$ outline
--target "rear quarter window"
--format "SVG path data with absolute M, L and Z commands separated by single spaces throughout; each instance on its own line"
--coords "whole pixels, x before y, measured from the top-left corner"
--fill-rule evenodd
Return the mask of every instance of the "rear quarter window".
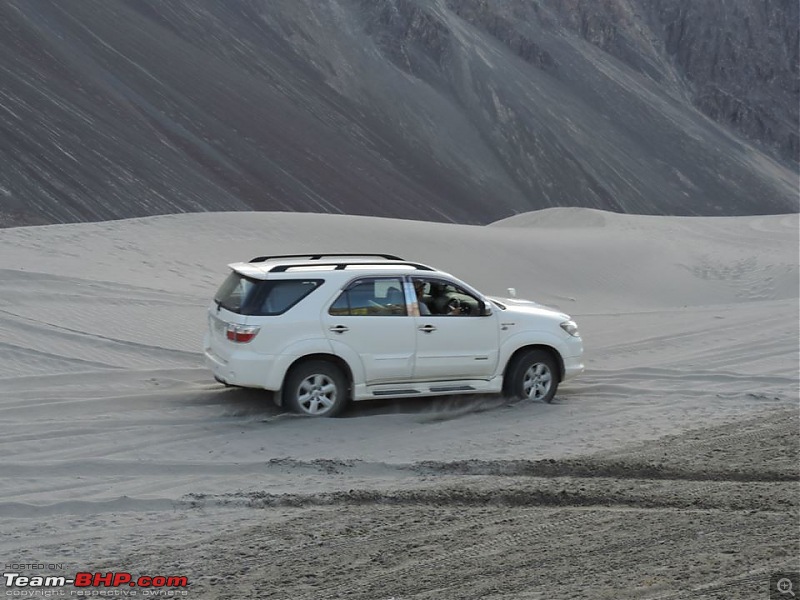
M 283 314 L 297 304 L 322 284 L 323 280 L 315 279 L 259 280 L 246 277 L 234 271 L 226 280 L 219 289 L 214 300 L 222 307 L 242 315 L 267 316 Z

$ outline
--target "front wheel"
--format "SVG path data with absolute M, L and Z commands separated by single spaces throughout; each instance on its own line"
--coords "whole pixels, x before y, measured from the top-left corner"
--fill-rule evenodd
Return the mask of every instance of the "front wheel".
M 505 386 L 507 394 L 513 397 L 524 399 L 536 400 L 548 403 L 552 402 L 558 388 L 558 373 L 555 361 L 549 353 L 543 350 L 534 349 L 524 353 L 515 359 L 514 363 L 508 370 L 508 379 Z
M 332 363 L 324 361 L 310 361 L 299 365 L 292 369 L 285 383 L 283 393 L 283 400 L 284 406 L 300 414 L 317 417 L 331 417 L 340 413 L 347 403 L 348 391 L 346 378 L 340 369 Z

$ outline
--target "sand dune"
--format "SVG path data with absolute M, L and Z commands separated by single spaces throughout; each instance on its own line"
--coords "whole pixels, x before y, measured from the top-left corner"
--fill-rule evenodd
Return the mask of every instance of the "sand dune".
M 320 537 L 345 523 L 335 520 L 336 506 L 356 525 L 371 517 L 350 505 L 369 504 L 389 523 L 383 504 L 421 506 L 395 519 L 430 519 L 445 496 L 477 494 L 465 522 L 479 528 L 489 514 L 502 541 L 499 506 L 521 496 L 537 499 L 529 509 L 556 531 L 568 529 L 577 512 L 554 517 L 546 506 L 568 480 L 556 477 L 544 483 L 492 479 L 516 465 L 551 459 L 564 466 L 594 454 L 607 478 L 621 475 L 619 464 L 662 465 L 676 448 L 684 448 L 662 479 L 637 470 L 632 484 L 592 482 L 603 503 L 640 508 L 648 502 L 674 511 L 699 499 L 698 509 L 731 511 L 720 522 L 705 513 L 699 519 L 739 528 L 739 505 L 757 511 L 759 489 L 796 490 L 796 464 L 783 453 L 797 445 L 798 220 L 797 215 L 718 218 L 640 217 L 583 209 L 554 209 L 521 215 L 484 227 L 359 217 L 279 213 L 229 213 L 168 216 L 122 221 L 0 230 L 0 481 L 0 551 L 8 558 L 67 563 L 67 570 L 167 568 L 191 574 L 199 598 L 241 594 L 233 580 L 219 593 L 204 564 L 213 545 L 233 552 L 235 538 L 271 546 L 281 525 L 321 514 Z M 436 265 L 495 295 L 515 286 L 519 295 L 560 307 L 578 319 L 586 343 L 587 372 L 561 389 L 554 405 L 508 402 L 495 398 L 446 398 L 358 404 L 341 419 L 311 420 L 284 414 L 257 391 L 223 389 L 202 366 L 199 350 L 208 302 L 230 263 L 262 254 L 310 251 L 385 251 Z M 327 592 L 375 599 L 378 571 L 352 557 L 349 574 L 367 578 L 359 585 L 333 578 Z M 293 597 L 315 597 L 281 561 L 262 578 L 284 584 Z M 744 467 L 713 462 L 717 443 L 733 461 L 740 447 L 768 446 Z M 668 497 L 671 479 L 708 479 L 703 464 L 723 480 Z M 762 526 L 779 533 L 776 514 L 796 518 L 795 497 L 787 491 L 787 505 L 775 503 Z M 387 574 L 389 596 L 413 592 L 411 573 Z M 760 545 L 751 562 L 758 576 L 782 561 Z M 493 556 L 491 548 L 452 542 L 468 557 Z M 722 582 L 745 573 L 738 561 L 715 572 Z M 609 594 L 627 588 L 621 572 L 604 585 Z M 770 473 L 768 482 L 735 484 L 760 472 Z M 664 583 L 663 593 L 684 589 L 679 577 Z M 519 597 L 499 582 L 493 597 Z M 145 557 L 155 538 L 160 564 Z M 335 558 L 324 553 L 315 555 L 326 570 Z M 470 474 L 463 461 L 475 461 L 484 471 Z M 494 564 L 520 539 L 510 537 Z M 428 570 L 437 559 L 422 556 L 420 566 Z M 784 536 L 781 543 L 797 556 L 793 542 Z M 488 490 L 508 489 L 494 502 Z M 462 589 L 439 597 L 469 597 Z M 645 589 L 628 597 L 656 597 Z M 472 565 L 474 577 L 491 576 Z

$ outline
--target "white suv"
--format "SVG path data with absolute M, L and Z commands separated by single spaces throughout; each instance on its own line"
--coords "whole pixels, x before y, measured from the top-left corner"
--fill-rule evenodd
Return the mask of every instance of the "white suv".
M 334 416 L 351 400 L 478 393 L 504 393 L 510 396 L 552 401 L 559 382 L 581 373 L 583 346 L 575 322 L 567 315 L 526 300 L 489 298 L 447 273 L 391 255 L 316 254 L 257 257 L 247 263 L 230 264 L 232 272 L 219 289 L 208 312 L 209 329 L 204 342 L 206 361 L 219 383 L 277 391 L 276 399 L 289 409 L 312 416 Z

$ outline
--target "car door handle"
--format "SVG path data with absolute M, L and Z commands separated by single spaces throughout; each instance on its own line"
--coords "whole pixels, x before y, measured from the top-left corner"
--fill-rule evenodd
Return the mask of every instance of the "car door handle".
M 330 326 L 329 330 L 335 333 L 343 333 L 349 331 L 349 327 L 342 325 L 338 325 L 334 326 Z
M 436 330 L 437 328 L 432 325 L 428 324 L 423 326 L 418 327 L 418 330 L 423 332 L 426 333 L 430 333 Z

